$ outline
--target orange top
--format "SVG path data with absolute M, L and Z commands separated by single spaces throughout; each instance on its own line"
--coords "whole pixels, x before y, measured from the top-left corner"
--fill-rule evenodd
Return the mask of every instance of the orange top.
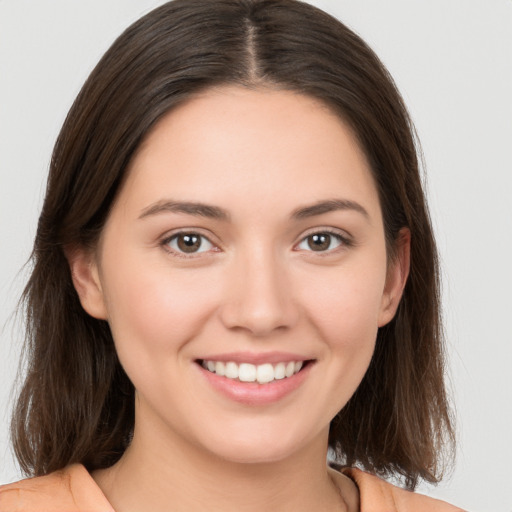
M 102 492 L 83 465 L 79 464 L 74 464 L 45 476 L 27 479 L 0 487 L 0 512 L 115 512 Z
M 360 497 L 360 512 L 465 512 L 461 509 L 453 506 L 445 502 L 429 497 L 399 488 L 373 475 L 354 468 L 342 468 L 341 472 L 352 479 L 356 484 L 359 489 Z
M 42 477 L 26 479 L 16 483 L 0 486 L 0 512 L 115 512 L 84 466 L 80 464 L 74 464 L 63 469 Z M 360 512 L 463 512 L 462 510 L 435 499 L 401 489 L 376 477 L 357 469 L 346 468 L 341 471 L 353 480 L 360 490 Z

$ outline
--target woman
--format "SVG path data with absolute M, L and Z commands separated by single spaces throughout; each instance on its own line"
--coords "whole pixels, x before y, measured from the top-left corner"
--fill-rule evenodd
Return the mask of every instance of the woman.
M 440 449 L 453 436 L 444 388 L 436 251 L 420 179 L 411 123 L 400 97 L 382 64 L 361 39 L 328 15 L 308 5 L 290 0 L 244 1 L 175 0 L 153 11 L 125 31 L 97 65 L 72 107 L 56 145 L 34 250 L 34 270 L 26 291 L 30 363 L 13 422 L 15 449 L 23 470 L 37 478 L 1 488 L 0 510 L 248 510 L 274 507 L 278 510 L 456 510 L 448 505 L 394 487 L 376 477 L 397 476 L 411 491 L 419 480 L 437 481 L 441 468 Z M 337 470 L 325 466 L 329 447 Z

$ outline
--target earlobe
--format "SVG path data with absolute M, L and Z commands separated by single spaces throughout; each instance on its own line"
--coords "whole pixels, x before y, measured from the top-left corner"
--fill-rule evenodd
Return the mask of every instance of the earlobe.
M 93 251 L 80 247 L 66 247 L 64 252 L 69 264 L 74 287 L 78 295 L 83 308 L 90 315 L 98 319 L 107 319 L 107 314 L 102 287 L 99 276 L 98 267 Z
M 382 299 L 378 326 L 382 327 L 392 320 L 397 310 L 399 304 L 408 278 L 410 266 L 410 250 L 411 234 L 409 228 L 402 228 L 399 233 L 396 242 L 395 255 L 394 259 L 390 263 L 388 269 L 385 287 Z

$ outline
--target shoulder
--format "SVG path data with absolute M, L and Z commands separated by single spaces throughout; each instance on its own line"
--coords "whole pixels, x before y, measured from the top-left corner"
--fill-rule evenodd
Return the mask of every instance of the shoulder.
M 114 512 L 112 508 L 101 491 L 83 465 L 75 464 L 45 476 L 26 479 L 15 483 L 0 486 L 0 512 Z
M 353 480 L 359 489 L 360 495 L 360 512 L 407 512 L 411 511 L 418 512 L 465 512 L 461 509 L 453 506 L 445 502 L 429 497 L 399 488 L 375 476 L 355 468 L 344 468 L 339 471 Z

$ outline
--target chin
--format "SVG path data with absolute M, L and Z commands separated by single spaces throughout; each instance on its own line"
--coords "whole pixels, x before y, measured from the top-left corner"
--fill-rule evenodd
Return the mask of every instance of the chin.
M 228 450 L 216 450 L 215 456 L 216 455 L 227 462 L 238 464 L 255 464 L 268 464 L 277 463 L 287 459 L 294 453 L 294 451 L 285 449 L 281 446 L 274 446 L 263 450 L 257 446 L 239 448 L 238 446 L 233 446 Z
M 316 445 L 320 442 L 327 447 L 327 436 L 320 436 L 310 438 L 297 432 L 293 433 L 289 430 L 285 432 L 274 429 L 271 433 L 266 429 L 254 429 L 242 436 L 229 433 L 223 434 L 213 446 L 210 439 L 210 452 L 222 459 L 233 463 L 246 464 L 267 464 L 280 462 L 295 456 L 312 444 Z

